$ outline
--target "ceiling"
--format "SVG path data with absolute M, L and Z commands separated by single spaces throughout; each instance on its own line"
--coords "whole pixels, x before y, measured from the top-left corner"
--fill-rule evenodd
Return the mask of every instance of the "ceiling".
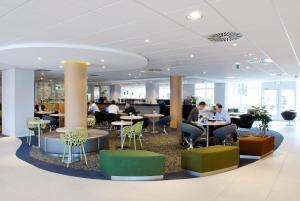
M 300 29 L 297 22 L 300 17 L 300 1 L 293 0 L 163 0 L 65 0 L 0 0 L 0 69 L 16 68 L 47 69 L 44 73 L 45 79 L 63 79 L 63 71 L 59 66 L 63 57 L 74 59 L 90 60 L 92 66 L 89 70 L 89 81 L 98 81 L 138 79 L 166 77 L 173 74 L 196 77 L 213 80 L 276 80 L 295 79 L 300 73 L 300 63 L 297 58 L 300 50 Z M 244 34 L 242 38 L 232 42 L 223 42 L 215 43 L 208 40 L 208 35 L 216 33 L 234 31 Z M 193 10 L 199 10 L 204 17 L 195 21 L 187 20 L 186 16 Z M 78 50 L 78 47 L 85 47 L 96 48 L 92 52 L 88 49 Z M 61 44 L 72 48 L 68 48 L 67 52 L 61 48 Z M 160 72 L 149 72 L 148 69 L 160 69 Z M 25 43 L 27 48 L 15 48 L 7 49 L 7 47 L 23 47 Z M 38 71 L 35 76 L 39 79 L 41 71 Z M 42 44 L 48 44 L 48 46 L 36 48 Z M 270 58 L 273 62 L 263 62 Z M 239 62 L 239 70 L 235 67 Z M 54 50 L 52 46 L 60 47 Z M 237 46 L 232 45 L 237 42 Z M 116 52 L 121 54 L 112 54 Z

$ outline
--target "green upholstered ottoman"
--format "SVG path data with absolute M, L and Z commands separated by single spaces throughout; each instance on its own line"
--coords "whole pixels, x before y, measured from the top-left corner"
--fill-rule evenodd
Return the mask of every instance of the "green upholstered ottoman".
M 142 150 L 132 151 L 134 150 L 100 150 L 100 169 L 105 172 L 110 176 L 112 180 L 156 180 L 163 179 L 163 177 L 165 166 L 165 156 L 161 154 L 156 153 Z
M 191 174 L 198 176 L 205 176 L 222 172 L 237 168 L 239 164 L 239 146 L 228 146 L 216 145 L 218 146 L 213 146 L 201 148 L 196 148 L 183 151 L 181 155 L 181 165 L 182 169 L 187 170 Z

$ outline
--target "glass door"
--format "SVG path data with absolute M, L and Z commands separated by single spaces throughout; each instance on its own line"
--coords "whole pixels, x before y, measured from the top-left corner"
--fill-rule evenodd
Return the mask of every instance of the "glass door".
M 264 97 L 263 101 L 263 105 L 265 105 L 267 110 L 271 114 L 273 118 L 277 118 L 278 114 L 278 103 L 277 98 L 278 100 L 278 94 L 276 89 L 265 89 L 264 92 L 263 97 Z
M 280 111 L 291 110 L 295 110 L 295 90 L 293 89 L 282 89 L 280 92 L 280 103 L 279 108 L 280 106 Z

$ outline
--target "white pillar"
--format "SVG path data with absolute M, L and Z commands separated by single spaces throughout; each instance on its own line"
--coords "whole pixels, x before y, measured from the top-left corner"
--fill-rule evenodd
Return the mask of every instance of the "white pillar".
M 183 98 L 186 98 L 188 96 L 194 96 L 195 94 L 195 84 L 183 84 Z
M 146 82 L 146 102 L 148 103 L 155 104 L 158 102 L 155 100 L 159 98 L 159 83 L 157 82 Z
M 227 109 L 228 105 L 227 107 L 227 83 L 215 83 L 214 90 L 214 102 L 217 103 L 222 104 L 223 106 L 223 108 Z
M 114 84 L 116 85 L 112 85 L 111 88 L 111 94 L 110 92 L 111 96 L 111 100 L 113 100 L 118 101 L 121 96 L 121 86 L 118 84 Z
M 34 70 L 14 69 L 2 70 L 2 133 L 5 135 L 19 137 L 26 136 L 28 131 L 27 130 L 26 120 L 34 115 Z

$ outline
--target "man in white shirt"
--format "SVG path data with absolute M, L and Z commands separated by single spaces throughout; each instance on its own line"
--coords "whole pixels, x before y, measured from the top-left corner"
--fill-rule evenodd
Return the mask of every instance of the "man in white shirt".
M 89 106 L 89 112 L 93 114 L 95 114 L 95 112 L 99 112 L 100 111 L 97 105 L 94 101 L 91 101 L 91 104 Z
M 223 110 L 223 106 L 220 104 L 216 104 L 215 109 L 216 110 L 215 115 L 216 120 L 222 120 L 227 123 L 229 124 L 231 121 L 230 116 L 228 112 Z
M 118 114 L 119 110 L 119 107 L 116 105 L 114 100 L 113 100 L 110 105 L 106 108 L 106 111 L 109 113 Z

